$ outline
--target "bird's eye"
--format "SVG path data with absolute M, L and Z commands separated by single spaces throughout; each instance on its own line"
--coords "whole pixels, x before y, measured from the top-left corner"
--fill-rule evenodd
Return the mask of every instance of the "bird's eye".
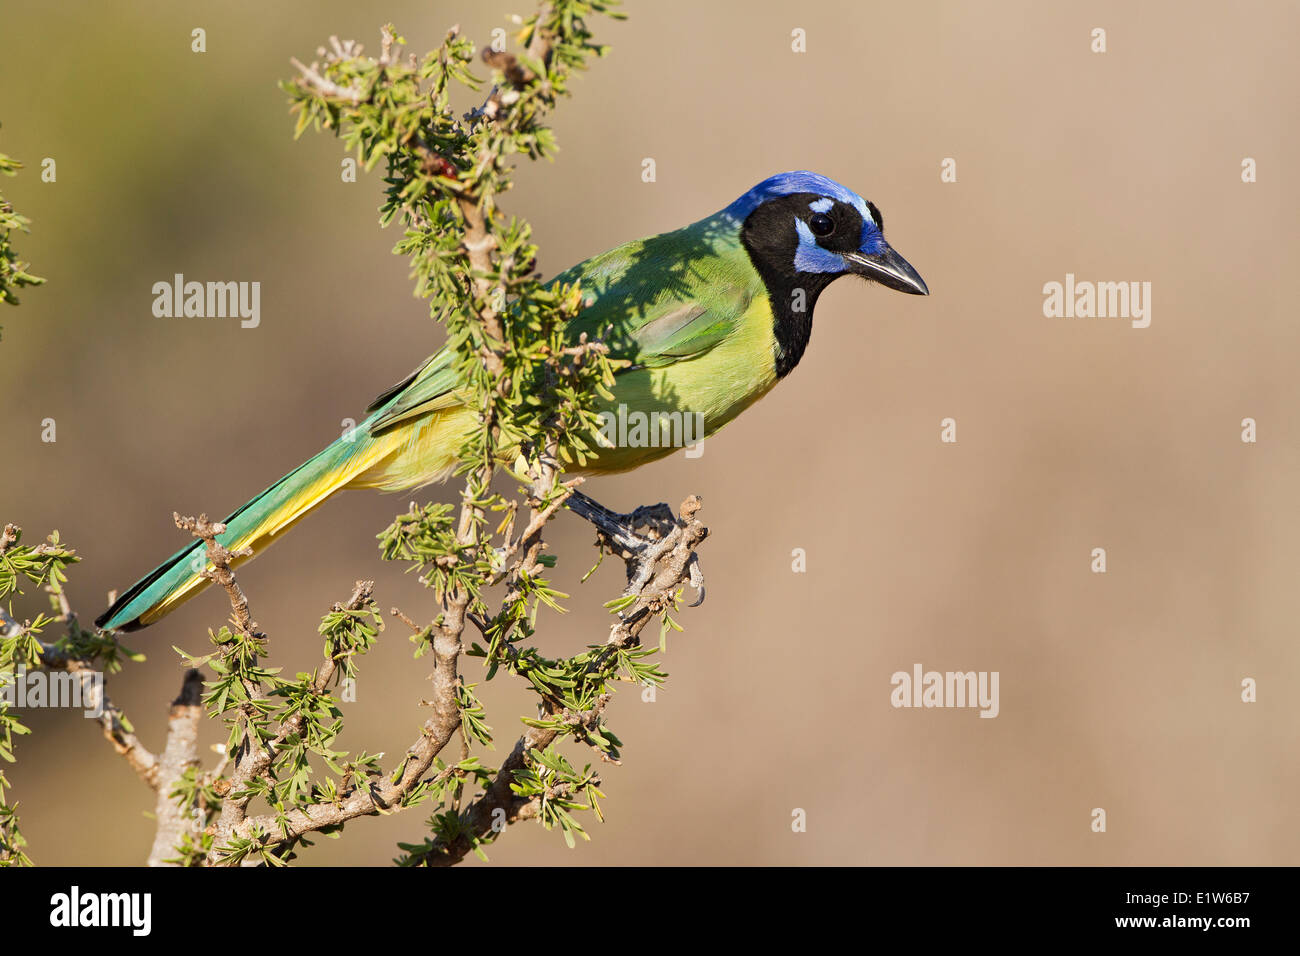
M 828 215 L 821 213 L 817 213 L 808 220 L 810 230 L 817 236 L 822 237 L 828 236 L 834 231 L 835 227 L 834 221 Z

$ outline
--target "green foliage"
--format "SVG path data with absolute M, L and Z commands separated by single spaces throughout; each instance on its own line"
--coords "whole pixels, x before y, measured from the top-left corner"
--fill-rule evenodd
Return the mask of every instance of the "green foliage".
M 476 47 L 455 31 L 420 61 L 400 57 L 401 39 L 385 27 L 385 51 L 379 58 L 361 57 L 345 46 L 328 55 L 315 83 L 310 76 L 284 85 L 297 115 L 297 134 L 309 127 L 334 131 L 367 169 L 384 162 L 386 190 L 379 218 L 384 225 L 401 220 L 405 233 L 393 250 L 410 258 L 417 294 L 433 299 L 432 314 L 445 323 L 458 374 L 481 417 L 461 456 L 470 494 L 488 508 L 499 499 L 487 492 L 487 478 L 498 459 L 523 455 L 523 465 L 534 465 L 542 453 L 537 436 L 555 435 L 555 453 L 564 461 L 584 462 L 599 421 L 594 400 L 612 385 L 612 368 L 601 349 L 574 349 L 563 327 L 581 308 L 581 292 L 575 287 L 549 288 L 535 273 L 537 250 L 527 223 L 500 215 L 496 198 L 510 188 L 511 165 L 517 156 L 551 157 L 555 138 L 540 119 L 568 89 L 572 72 L 605 49 L 593 43 L 584 18 L 594 13 L 612 14 L 613 4 L 602 0 L 566 0 L 544 6 L 543 21 L 529 20 L 519 39 L 527 44 L 539 29 L 552 49 L 545 65 L 526 53 L 506 58 L 506 72 L 495 75 L 491 109 L 458 116 L 450 101 L 456 86 L 478 91 L 482 83 L 471 73 Z M 492 252 L 487 265 L 474 261 L 466 235 Z M 444 538 L 435 550 L 451 557 L 454 550 Z M 481 236 L 474 220 L 487 219 Z
M 462 683 L 457 686 L 457 701 L 464 731 L 468 738 L 490 749 L 495 749 L 490 727 L 486 722 L 486 711 L 473 692 L 474 685 L 467 685 Z
M 336 679 L 340 673 L 344 679 L 355 679 L 357 675 L 355 658 L 366 653 L 373 645 L 379 632 L 385 626 L 374 602 L 368 602 L 358 609 L 339 607 L 326 614 L 318 630 L 324 638 L 324 658 L 337 666 Z M 312 681 L 317 680 L 317 675 L 312 675 Z M 300 682 L 306 675 L 299 675 Z
M 571 658 L 549 658 L 531 644 L 543 606 L 558 612 L 565 597 L 544 576 L 557 562 L 519 529 L 527 508 L 544 512 L 566 492 L 560 482 L 565 464 L 585 464 L 599 428 L 598 401 L 610 399 L 614 367 L 601 343 L 573 339 L 565 329 L 584 304 L 580 288 L 544 283 L 535 271 L 537 252 L 528 223 L 501 214 L 497 199 L 508 190 L 517 158 L 549 158 L 557 147 L 544 115 L 569 91 L 573 73 L 606 51 L 593 41 L 586 19 L 594 14 L 619 15 L 602 0 L 561 0 L 544 4 L 516 38 L 526 49 L 516 55 L 485 50 L 483 58 L 495 70 L 485 105 L 461 116 L 452 107 L 458 89 L 478 92 L 486 86 L 474 72 L 475 46 L 453 29 L 438 48 L 422 58 L 402 57 L 397 33 L 387 26 L 379 57 L 365 57 L 351 44 L 338 45 L 298 79 L 286 84 L 299 133 L 310 127 L 335 133 L 365 169 L 383 167 L 385 190 L 379 222 L 401 224 L 404 231 L 393 251 L 410 259 L 417 295 L 431 299 L 431 315 L 445 325 L 463 402 L 478 411 L 478 422 L 460 450 L 459 474 L 465 481 L 459 518 L 448 504 L 413 505 L 378 536 L 383 559 L 406 562 L 445 609 L 459 602 L 486 639 L 467 652 L 483 660 L 488 682 L 503 672 L 517 675 L 539 696 L 539 716 L 520 720 L 553 740 L 570 737 L 616 760 L 621 742 L 600 717 L 616 680 L 651 686 L 664 680 L 649 650 L 599 645 Z M 585 834 L 573 812 L 596 807 L 594 776 L 577 772 L 550 745 L 530 751 L 510 788 L 523 801 L 539 798 L 542 825 L 560 828 L 569 844 Z M 465 843 L 478 855 L 498 831 L 483 836 L 467 828 L 458 786 L 425 787 L 417 798 L 437 801 L 426 843 L 403 845 L 405 865 L 427 862 L 452 844 Z M 492 748 L 494 738 L 473 685 L 459 684 L 456 695 L 465 743 Z M 491 489 L 492 476 L 503 467 L 521 483 L 518 498 Z M 443 616 L 414 636 L 417 656 L 429 650 Z M 492 608 L 493 587 L 504 585 L 504 597 Z
M 603 817 L 597 800 L 605 795 L 596 787 L 599 781 L 588 764 L 580 774 L 558 751 L 548 747 L 544 750 L 529 751 L 528 767 L 515 773 L 515 782 L 511 784 L 511 791 L 526 799 L 537 798 L 539 802 L 538 819 L 547 830 L 559 827 L 567 844 L 571 849 L 575 844 L 575 835 L 585 840 L 591 839 L 571 811 L 578 810 L 591 810 L 603 823 Z M 579 796 L 587 798 L 585 803 L 580 800 Z
M 454 806 L 436 812 L 427 819 L 426 826 L 432 835 L 419 843 L 399 842 L 398 846 L 403 854 L 394 861 L 400 866 L 407 867 L 424 866 L 437 859 L 445 847 L 454 845 L 461 841 L 468 842 L 473 853 L 486 863 L 489 859 L 483 848 L 491 839 L 478 836 Z
M 364 57 L 359 47 L 332 41 L 332 51 L 286 88 L 300 133 L 310 127 L 336 133 L 365 169 L 384 169 L 380 224 L 401 223 L 394 251 L 410 259 L 416 294 L 431 300 L 431 315 L 443 325 L 463 400 L 478 416 L 460 451 L 461 509 L 442 504 L 414 505 L 379 535 L 381 555 L 417 573 L 443 611 L 412 636 L 416 657 L 435 649 L 452 609 L 484 636 L 466 652 L 483 664 L 483 682 L 512 673 L 538 697 L 536 714 L 520 718 L 528 746 L 503 767 L 484 765 L 474 749 L 497 749 L 477 685 L 457 678 L 450 719 L 458 722 L 462 758 L 452 764 L 434 757 L 431 768 L 399 795 L 400 807 L 373 805 L 380 813 L 429 803 L 428 833 L 421 842 L 401 845 L 400 865 L 420 865 L 484 851 L 502 830 L 482 826 L 483 806 L 465 795 L 480 788 L 507 802 L 512 819 L 533 816 L 548 830 L 559 829 L 569 847 L 589 838 L 577 814 L 601 816 L 599 778 L 588 764 L 581 771 L 555 746 L 568 739 L 617 761 L 622 744 L 602 716 L 617 682 L 653 687 L 665 680 L 652 648 L 603 643 L 572 657 L 548 658 L 532 643 L 543 607 L 559 612 L 565 596 L 545 576 L 558 562 L 541 541 L 540 529 L 566 493 L 564 467 L 585 464 L 599 428 L 597 401 L 610 399 L 615 367 L 602 344 L 566 332 L 584 304 L 581 288 L 542 282 L 530 225 L 498 210 L 519 158 L 550 158 L 557 145 L 544 117 L 569 90 L 573 75 L 606 50 L 593 42 L 586 19 L 598 13 L 618 17 L 613 0 L 551 0 L 522 25 L 518 54 L 484 51 L 492 73 L 490 86 L 474 74 L 475 46 L 454 30 L 424 58 L 401 56 L 402 40 L 387 26 L 379 57 Z M 237 608 L 230 625 L 209 633 L 211 653 L 182 659 L 211 673 L 201 698 L 210 716 L 226 724 L 225 759 L 214 772 L 190 767 L 167 793 L 201 825 L 183 838 L 170 862 L 285 865 L 308 840 L 293 831 L 291 819 L 406 780 L 412 752 L 385 772 L 381 755 L 337 748 L 344 717 L 335 692 L 358 678 L 360 659 L 372 648 L 385 624 L 365 589 L 347 606 L 337 605 L 320 620 L 324 663 L 291 679 L 267 664 L 268 642 Z M 54 535 L 37 547 L 24 546 L 18 529 L 7 527 L 0 543 L 0 602 L 33 585 L 50 593 L 51 611 L 19 624 L 8 609 L 0 618 L 0 677 L 55 661 L 87 662 L 110 673 L 137 656 L 108 636 L 79 627 L 64 598 L 65 568 L 79 558 Z M 44 281 L 28 274 L 9 246 L 9 233 L 28 225 L 0 198 L 0 298 L 14 303 L 13 290 Z M 206 827 L 229 800 L 266 804 L 274 827 L 251 824 L 217 842 Z M 0 865 L 29 863 L 5 777 L 0 773 Z M 12 762 L 14 738 L 28 732 L 0 702 L 0 759 Z M 483 107 L 458 116 L 453 98 L 490 89 Z M 502 469 L 517 479 L 517 494 L 494 491 L 493 478 Z M 66 632 L 51 645 L 38 636 L 56 621 Z M 13 176 L 19 164 L 0 154 L 0 172 Z M 635 599 L 622 598 L 605 605 L 618 615 Z M 317 832 L 337 837 L 341 822 Z M 677 626 L 663 610 L 664 628 Z
M 49 625 L 62 619 L 61 604 L 66 567 L 79 560 L 74 551 L 64 546 L 56 531 L 38 546 L 22 545 L 22 531 L 15 526 L 6 524 L 0 537 L 0 614 L 0 690 L 13 683 L 19 670 L 33 670 L 43 666 L 43 656 L 48 652 L 61 658 L 80 654 L 116 663 L 119 656 L 117 649 L 109 653 L 95 637 L 68 621 L 68 632 L 62 639 L 47 647 L 39 637 Z M 19 829 L 16 802 L 10 803 L 7 794 L 11 785 L 0 768 L 0 865 L 30 865 L 31 861 L 24 849 L 26 842 Z M 31 732 L 11 711 L 9 695 L 0 693 L 0 760 L 12 764 L 15 760 L 15 738 Z M 35 619 L 20 622 L 13 617 L 12 597 L 23 594 L 23 584 L 43 588 L 49 593 L 51 612 L 39 612 Z
M 172 794 L 183 807 L 212 806 L 221 796 L 259 798 L 270 807 L 283 832 L 290 811 L 337 800 L 341 793 L 383 774 L 379 754 L 361 753 L 354 757 L 332 746 L 343 727 L 342 713 L 329 685 L 357 677 L 357 658 L 369 651 L 384 623 L 374 603 L 367 600 L 358 608 L 336 607 L 324 616 L 318 629 L 324 640 L 324 656 L 331 674 L 299 672 L 292 681 L 281 677 L 279 668 L 264 667 L 260 662 L 267 652 L 265 635 L 226 628 L 208 633 L 215 652 L 203 657 L 192 657 L 177 649 L 190 667 L 210 667 L 216 679 L 205 682 L 204 702 L 211 716 L 223 718 L 229 732 L 224 751 L 235 757 L 251 749 L 272 754 L 267 767 L 239 791 L 220 786 L 224 781 L 192 780 Z M 252 855 L 276 866 L 292 857 L 284 848 L 273 853 L 256 842 L 239 839 L 218 847 L 217 859 L 232 865 Z M 206 854 L 211 843 L 196 845 L 188 840 L 177 858 L 186 862 Z M 324 775 L 312 764 L 313 757 L 335 776 Z M 200 793 L 215 796 L 199 801 Z
M 28 232 L 29 219 L 15 212 L 11 203 L 0 194 L 0 301 L 16 306 L 19 301 L 15 290 L 44 283 L 45 279 L 28 273 L 29 264 L 19 260 L 16 252 L 11 243 L 11 233 L 15 231 Z M 12 177 L 23 167 L 21 163 L 0 152 L 0 174 Z
M 181 778 L 168 794 L 179 806 L 188 810 L 205 823 L 220 805 L 221 797 L 212 781 L 196 767 L 186 767 Z M 197 838 L 189 832 L 184 832 L 174 857 L 166 858 L 164 862 L 180 866 L 195 867 L 203 865 L 212 846 L 213 839 L 210 834 L 200 832 Z

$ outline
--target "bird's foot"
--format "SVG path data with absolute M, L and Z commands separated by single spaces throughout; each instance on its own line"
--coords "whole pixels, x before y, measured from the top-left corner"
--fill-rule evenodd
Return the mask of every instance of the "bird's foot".
M 693 516 L 698 500 L 690 513 L 679 518 L 666 503 L 639 507 L 628 513 L 615 512 L 580 492 L 573 491 L 565 503 L 568 508 L 594 525 L 597 531 L 598 544 L 623 560 L 626 564 L 628 584 L 627 593 L 641 589 L 650 579 L 660 558 L 672 549 L 676 535 Z M 691 552 L 687 566 L 690 584 L 697 591 L 697 599 L 689 606 L 694 607 L 703 603 L 705 595 L 704 577 L 697 555 Z

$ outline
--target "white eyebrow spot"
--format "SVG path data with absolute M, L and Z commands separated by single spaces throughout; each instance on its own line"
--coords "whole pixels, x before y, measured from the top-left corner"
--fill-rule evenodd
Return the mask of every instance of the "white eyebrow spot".
M 878 229 L 879 224 L 871 213 L 865 200 L 860 195 L 852 194 L 851 205 L 859 212 L 863 219 L 864 223 L 869 222 Z
M 824 213 L 829 211 L 834 205 L 834 201 L 829 198 L 822 198 L 810 204 L 811 211 L 818 213 Z

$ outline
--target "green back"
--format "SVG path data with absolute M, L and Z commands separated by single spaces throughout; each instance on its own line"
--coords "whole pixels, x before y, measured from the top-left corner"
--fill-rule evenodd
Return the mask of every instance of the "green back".
M 622 372 L 645 368 L 659 368 L 703 355 L 736 330 L 751 301 L 765 290 L 741 243 L 736 221 L 722 212 L 684 228 L 626 244 L 592 258 L 558 275 L 555 282 L 580 284 L 588 304 L 567 330 L 575 342 L 582 333 L 609 345 L 611 357 L 631 362 Z M 379 396 L 371 406 L 370 431 L 375 434 L 445 404 L 459 385 L 451 354 L 444 349 L 433 355 L 409 377 Z

